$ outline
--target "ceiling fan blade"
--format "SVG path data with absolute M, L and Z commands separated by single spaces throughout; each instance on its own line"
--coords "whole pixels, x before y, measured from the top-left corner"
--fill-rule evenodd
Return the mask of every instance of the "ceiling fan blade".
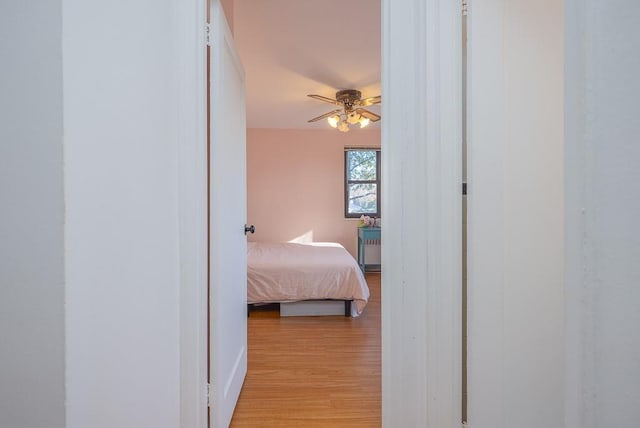
M 360 105 L 365 107 L 368 106 L 375 104 L 379 104 L 381 101 L 381 97 L 380 95 L 378 96 L 370 97 L 362 100 L 360 101 Z
M 339 105 L 338 101 L 334 99 L 329 98 L 319 95 L 313 94 L 311 94 L 306 96 L 335 105 Z
M 378 122 L 381 118 L 382 117 L 368 110 L 360 108 L 359 108 L 355 110 L 357 113 L 373 122 Z
M 322 115 L 309 120 L 308 119 L 308 123 L 315 122 L 329 117 L 339 113 L 343 110 L 339 109 L 336 109 L 336 110 L 331 111 Z

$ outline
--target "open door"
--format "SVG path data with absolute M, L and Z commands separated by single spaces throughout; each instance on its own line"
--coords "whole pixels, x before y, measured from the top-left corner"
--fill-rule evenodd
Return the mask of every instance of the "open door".
M 209 195 L 209 227 L 210 359 L 209 382 L 211 386 L 210 415 L 210 426 L 216 428 L 229 426 L 247 370 L 247 337 L 246 242 L 245 232 L 246 208 L 246 130 L 244 72 L 238 56 L 219 0 L 212 0 L 210 13 L 210 61 L 209 74 L 211 103 L 210 114 Z

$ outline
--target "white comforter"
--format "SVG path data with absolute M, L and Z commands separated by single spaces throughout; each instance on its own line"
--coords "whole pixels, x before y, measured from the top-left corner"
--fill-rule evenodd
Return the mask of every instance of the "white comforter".
M 289 302 L 304 300 L 325 299 L 353 300 L 352 309 L 352 316 L 358 316 L 364 308 L 369 298 L 369 289 L 362 273 L 354 258 L 338 243 L 311 243 L 307 244 L 289 243 L 267 243 L 249 242 L 248 247 L 248 264 L 247 277 L 248 303 Z

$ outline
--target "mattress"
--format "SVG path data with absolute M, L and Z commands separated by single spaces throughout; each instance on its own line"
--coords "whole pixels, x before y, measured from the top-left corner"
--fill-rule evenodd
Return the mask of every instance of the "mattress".
M 248 304 L 260 303 L 293 302 L 307 300 L 333 299 L 338 300 L 352 300 L 352 317 L 361 314 L 369 298 L 369 289 L 363 274 L 355 260 L 339 243 L 277 243 L 249 242 L 247 258 L 247 282 Z

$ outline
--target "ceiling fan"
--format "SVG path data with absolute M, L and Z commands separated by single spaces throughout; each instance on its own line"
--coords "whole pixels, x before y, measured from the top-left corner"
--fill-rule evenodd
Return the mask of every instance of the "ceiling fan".
M 335 99 L 313 94 L 306 96 L 341 107 L 309 120 L 309 123 L 318 121 L 326 118 L 330 126 L 344 132 L 349 132 L 349 124 L 354 125 L 359 123 L 361 128 L 365 127 L 371 122 L 376 122 L 380 120 L 381 116 L 363 108 L 381 102 L 381 96 L 376 96 L 362 99 L 360 91 L 353 89 L 347 89 L 336 92 Z

